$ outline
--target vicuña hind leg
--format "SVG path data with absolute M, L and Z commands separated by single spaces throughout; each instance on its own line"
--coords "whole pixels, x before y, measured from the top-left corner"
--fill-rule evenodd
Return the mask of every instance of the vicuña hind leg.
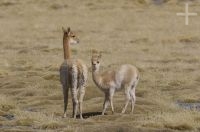
M 68 89 L 66 85 L 63 85 L 63 89 L 64 101 L 64 113 L 63 117 L 65 118 L 67 116 L 67 112 L 68 100 L 68 93 L 69 87 Z
M 130 97 L 130 93 L 129 95 L 130 88 L 129 87 L 125 89 L 125 94 L 126 98 L 125 105 L 121 113 L 124 114 L 126 110 L 128 105 L 131 98 Z
M 135 90 L 135 86 L 131 91 L 130 89 L 131 102 L 131 115 L 133 113 L 134 107 L 136 101 Z
M 78 95 L 77 91 L 78 93 L 77 89 L 77 85 L 76 81 L 74 81 L 73 86 L 71 89 L 72 100 L 73 106 L 73 118 L 76 118 L 77 112 L 78 102 L 77 93 Z
M 78 86 L 78 79 L 77 81 L 78 73 L 77 75 L 78 72 L 76 68 L 76 66 L 74 66 L 72 72 L 72 86 L 71 91 L 73 106 L 73 118 L 76 118 L 77 113 L 78 101 L 77 95 L 78 93 L 77 84 Z
M 72 95 L 73 109 L 73 118 L 76 118 L 77 112 L 78 102 L 77 95 L 77 91 L 72 89 Z
M 80 115 L 80 119 L 83 119 L 82 114 L 82 104 L 85 93 L 85 86 L 83 86 L 80 88 L 80 92 L 79 103 L 79 107 Z

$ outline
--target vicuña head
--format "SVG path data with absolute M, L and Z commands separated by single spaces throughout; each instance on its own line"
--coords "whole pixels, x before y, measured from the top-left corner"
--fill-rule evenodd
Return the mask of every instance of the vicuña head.
M 101 58 L 101 52 L 99 52 L 95 50 L 93 50 L 92 53 L 91 63 L 92 65 L 92 71 L 97 72 L 99 71 L 100 64 Z
M 71 31 L 70 27 L 67 28 L 67 30 L 63 27 L 62 27 L 64 35 L 63 36 L 63 40 L 67 40 L 69 44 L 78 44 L 79 43 L 79 39 L 77 37 L 74 32 Z
M 78 44 L 79 42 L 79 40 L 75 34 L 75 33 L 72 32 L 69 26 L 67 29 L 67 31 L 65 28 L 61 28 L 63 29 L 63 34 L 64 32 L 63 37 L 63 43 L 64 55 L 64 59 L 70 59 L 71 57 L 71 52 L 70 45 L 73 44 Z

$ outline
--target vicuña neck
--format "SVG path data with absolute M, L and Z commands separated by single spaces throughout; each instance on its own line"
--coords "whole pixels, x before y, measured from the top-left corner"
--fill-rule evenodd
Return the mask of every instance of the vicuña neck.
M 102 83 L 101 85 L 102 81 L 101 76 L 99 73 L 99 71 L 92 71 L 92 76 L 93 80 L 98 87 L 102 87 Z
M 64 59 L 70 59 L 71 57 L 71 52 L 70 47 L 69 40 L 67 37 L 66 39 L 64 35 L 63 39 L 63 43 L 64 55 Z

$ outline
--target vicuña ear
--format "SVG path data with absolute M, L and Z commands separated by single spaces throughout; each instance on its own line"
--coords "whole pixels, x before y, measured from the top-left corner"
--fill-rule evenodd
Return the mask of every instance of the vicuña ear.
M 98 57 L 99 58 L 103 57 L 102 56 L 102 51 L 100 51 Z
M 69 26 L 67 30 L 68 33 L 72 31 L 71 30 Z
M 67 32 L 65 28 L 63 26 L 62 29 L 64 33 Z

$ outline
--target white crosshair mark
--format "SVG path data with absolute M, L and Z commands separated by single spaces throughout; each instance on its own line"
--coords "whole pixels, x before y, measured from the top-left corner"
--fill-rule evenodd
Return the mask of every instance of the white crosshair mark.
M 185 16 L 185 25 L 189 25 L 189 16 L 197 16 L 197 13 L 190 13 L 189 10 L 189 4 L 187 3 L 185 3 L 185 13 L 177 13 L 177 16 Z

